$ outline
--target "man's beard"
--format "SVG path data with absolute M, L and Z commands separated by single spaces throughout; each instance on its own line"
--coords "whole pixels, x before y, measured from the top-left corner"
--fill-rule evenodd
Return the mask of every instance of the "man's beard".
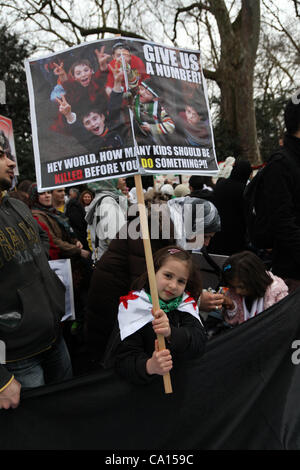
M 0 178 L 0 188 L 2 191 L 5 190 L 9 190 L 11 188 L 12 182 L 7 180 L 7 179 L 2 178 L 1 180 Z

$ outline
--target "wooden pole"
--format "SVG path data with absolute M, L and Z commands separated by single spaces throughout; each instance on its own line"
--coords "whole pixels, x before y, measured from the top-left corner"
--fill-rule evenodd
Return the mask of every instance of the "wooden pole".
M 143 241 L 148 275 L 150 289 L 151 299 L 152 297 L 153 311 L 160 309 L 155 273 L 152 252 L 149 233 L 148 222 L 145 205 L 142 183 L 141 174 L 136 174 L 138 175 L 134 175 L 137 198 L 139 210 L 139 214 L 141 227 L 142 237 Z M 163 376 L 165 393 L 172 393 L 172 387 L 171 383 L 170 374 L 168 373 Z M 166 348 L 164 335 L 158 334 L 157 336 L 159 351 Z

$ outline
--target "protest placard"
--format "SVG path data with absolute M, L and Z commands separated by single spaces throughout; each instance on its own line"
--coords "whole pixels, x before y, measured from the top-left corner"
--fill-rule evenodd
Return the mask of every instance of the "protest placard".
M 38 59 L 30 59 L 25 62 L 30 102 L 35 162 L 38 187 L 44 189 L 81 184 L 108 178 L 114 178 L 143 173 L 163 174 L 170 173 L 181 173 L 215 175 L 218 170 L 205 82 L 202 71 L 199 52 L 165 46 L 148 41 L 118 37 L 87 43 Z M 127 88 L 122 70 L 125 62 Z
M 19 175 L 18 165 L 15 147 L 15 145 L 13 127 L 12 121 L 10 118 L 0 115 L 0 136 L 2 141 L 2 146 L 10 157 L 16 164 L 16 166 L 14 171 L 15 175 Z
M 218 170 L 205 82 L 202 71 L 199 52 L 185 50 L 141 40 L 117 37 L 117 38 L 86 43 L 40 59 L 25 60 L 30 102 L 35 161 L 38 189 L 43 190 L 64 187 L 106 179 L 134 175 L 140 209 L 141 227 L 151 294 L 154 311 L 159 305 L 140 174 L 146 173 L 188 173 L 207 175 L 216 175 Z M 165 374 L 164 379 L 166 393 L 172 393 L 169 374 Z M 158 335 L 159 350 L 165 346 L 163 335 Z
M 66 259 L 49 260 L 49 264 L 51 268 L 57 275 L 64 284 L 66 289 L 65 294 L 65 313 L 61 321 L 70 320 L 74 320 L 75 318 L 74 296 L 71 263 L 70 258 Z

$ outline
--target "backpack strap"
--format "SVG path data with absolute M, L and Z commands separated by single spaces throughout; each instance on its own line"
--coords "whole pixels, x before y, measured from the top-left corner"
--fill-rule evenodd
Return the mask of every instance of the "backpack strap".
M 220 281 L 222 274 L 222 270 L 218 264 L 212 259 L 205 246 L 203 246 L 200 250 L 204 258 L 214 271 L 215 273 L 219 278 Z
M 290 153 L 288 152 L 286 148 L 282 147 L 273 153 L 268 160 L 266 166 L 268 166 L 268 164 L 275 160 L 278 160 L 283 157 L 291 164 L 291 166 L 295 168 L 296 166 L 295 160 L 291 157 Z

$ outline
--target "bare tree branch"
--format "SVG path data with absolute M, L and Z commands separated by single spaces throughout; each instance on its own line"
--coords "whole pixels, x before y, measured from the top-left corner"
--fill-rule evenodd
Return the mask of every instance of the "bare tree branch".
M 212 71 L 207 69 L 203 69 L 203 73 L 205 77 L 206 78 L 217 82 L 218 80 L 218 73 L 216 71 Z
M 295 12 L 297 17 L 300 17 L 300 1 L 298 0 L 292 0 L 294 4 Z
M 293 36 L 288 30 L 282 23 L 280 19 L 279 15 L 276 15 L 274 10 L 270 8 L 270 6 L 263 0 L 264 5 L 266 9 L 267 9 L 269 13 L 277 22 L 280 27 L 279 29 L 274 22 L 272 22 L 268 23 L 271 28 L 275 29 L 279 32 L 283 32 L 289 40 L 295 49 L 300 53 L 300 47 L 297 42 L 294 38 Z M 295 8 L 297 7 L 297 4 L 300 5 L 300 2 L 297 0 L 297 2 L 294 2 Z
M 174 42 L 176 41 L 177 33 L 176 28 L 179 16 L 180 15 L 183 13 L 189 12 L 193 10 L 194 8 L 198 8 L 199 10 L 203 9 L 204 10 L 208 10 L 209 12 L 209 7 L 201 2 L 196 2 L 186 7 L 177 8 L 174 20 L 173 29 L 173 36 L 172 41 Z

